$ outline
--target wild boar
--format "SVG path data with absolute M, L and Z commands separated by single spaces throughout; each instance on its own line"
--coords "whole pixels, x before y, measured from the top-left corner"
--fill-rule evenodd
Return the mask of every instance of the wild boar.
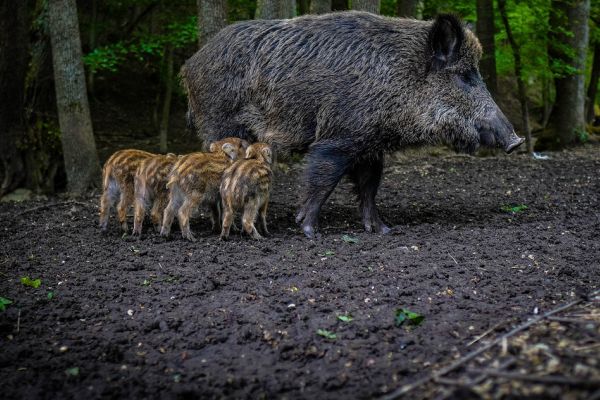
M 229 232 L 236 211 L 243 210 L 242 223 L 244 231 L 254 239 L 261 239 L 263 235 L 268 235 L 266 216 L 272 179 L 272 173 L 271 166 L 273 159 L 271 147 L 265 143 L 254 143 L 247 148 L 245 158 L 237 161 L 227 168 L 223 174 L 220 189 L 223 211 L 223 217 L 221 239 L 228 240 Z M 260 212 L 259 233 L 254 224 Z
M 478 70 L 482 50 L 479 41 L 454 15 L 440 15 L 432 21 L 392 18 L 353 11 L 319 15 L 309 15 L 287 20 L 259 20 L 236 23 L 223 29 L 185 63 L 181 73 L 189 104 L 188 116 L 196 130 L 210 141 L 233 135 L 244 139 L 270 143 L 276 152 L 295 150 L 306 153 L 305 193 L 296 219 L 308 237 L 315 237 L 320 209 L 342 177 L 347 174 L 355 185 L 365 230 L 383 233 L 390 231 L 380 217 L 374 201 L 381 181 L 385 152 L 428 144 L 448 143 L 458 151 L 473 153 L 480 145 L 501 147 L 509 153 L 523 142 L 489 94 Z
M 163 212 L 168 202 L 168 198 L 169 192 L 166 186 L 168 182 L 169 175 L 178 158 L 175 154 L 169 153 L 165 155 L 154 155 L 143 160 L 140 164 L 136 173 L 134 189 L 135 193 L 134 216 L 134 222 L 133 235 L 141 236 L 142 230 L 143 222 L 147 208 L 152 205 L 150 216 L 155 227 L 159 232 L 161 224 Z
M 126 217 L 127 210 L 133 204 L 134 196 L 134 178 L 141 162 L 146 159 L 155 155 L 141 150 L 129 149 L 115 152 L 107 161 L 103 168 L 103 193 L 101 197 L 100 207 L 99 225 L 103 233 L 107 231 L 110 211 L 119 198 L 117 209 L 118 218 L 123 232 L 127 232 L 128 228 Z
M 167 185 L 169 192 L 169 202 L 164 212 L 160 235 L 168 238 L 173 220 L 176 212 L 183 238 L 192 241 L 196 240 L 190 229 L 189 222 L 192 213 L 202 204 L 208 204 L 211 210 L 211 219 L 213 226 L 213 231 L 220 228 L 219 188 L 223 172 L 236 158 L 243 157 L 247 143 L 239 138 L 227 138 L 211 144 L 208 153 L 194 153 L 183 156 L 177 161 L 172 170 Z

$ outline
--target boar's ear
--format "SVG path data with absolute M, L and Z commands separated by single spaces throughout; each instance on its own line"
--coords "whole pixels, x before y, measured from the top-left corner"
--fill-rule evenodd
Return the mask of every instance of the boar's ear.
M 250 145 L 248 141 L 242 139 L 241 142 L 241 146 L 242 146 L 245 151 Z
M 428 47 L 431 53 L 431 64 L 428 69 L 435 71 L 442 69 L 456 60 L 464 39 L 464 29 L 462 23 L 456 16 L 448 14 L 442 14 L 437 17 L 430 30 L 428 38 Z
M 235 160 L 237 157 L 237 152 L 234 146 L 230 143 L 226 143 L 222 145 L 221 149 L 233 160 Z
M 265 160 L 268 164 L 272 164 L 272 151 L 270 147 L 265 147 L 262 149 L 262 153 Z

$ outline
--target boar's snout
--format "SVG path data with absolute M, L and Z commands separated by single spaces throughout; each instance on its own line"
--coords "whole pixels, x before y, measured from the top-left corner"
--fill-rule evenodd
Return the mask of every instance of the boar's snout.
M 500 113 L 500 115 L 496 115 L 476 123 L 476 128 L 479 134 L 480 144 L 487 147 L 500 147 L 504 149 L 506 153 L 510 153 L 523 143 L 526 140 L 516 135 L 512 126 L 505 116 Z

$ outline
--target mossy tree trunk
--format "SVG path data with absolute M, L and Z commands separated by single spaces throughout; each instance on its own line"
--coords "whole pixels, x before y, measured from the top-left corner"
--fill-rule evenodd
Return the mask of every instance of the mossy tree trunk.
M 76 195 L 85 193 L 88 189 L 99 186 L 100 178 L 100 167 L 93 133 L 86 88 L 76 4 L 74 0 L 48 0 L 48 18 L 53 60 L 55 88 L 63 154 L 67 179 L 67 188 L 69 192 Z
M 351 0 L 352 9 L 354 10 L 372 12 L 370 13 L 379 14 L 380 12 L 380 0 Z
M 483 53 L 480 63 L 480 71 L 488 89 L 495 99 L 497 96 L 497 81 L 495 51 L 495 36 L 494 13 L 493 0 L 476 0 L 476 6 L 477 14 L 476 33 L 482 45 Z
M 584 138 L 585 132 L 585 118 L 584 114 L 585 100 L 585 65 L 589 31 L 588 20 L 590 9 L 590 0 L 551 0 L 550 20 L 549 47 L 548 51 L 550 64 L 554 74 L 554 81 L 556 93 L 554 106 L 550 116 L 546 134 L 543 141 L 539 141 L 540 148 L 563 148 L 573 144 Z

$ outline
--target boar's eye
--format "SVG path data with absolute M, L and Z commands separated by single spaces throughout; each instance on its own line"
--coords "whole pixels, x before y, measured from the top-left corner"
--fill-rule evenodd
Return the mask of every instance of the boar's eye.
M 460 73 L 456 75 L 456 80 L 460 88 L 466 91 L 468 91 L 472 88 L 477 86 L 482 83 L 482 79 L 479 73 L 476 69 L 470 69 L 470 70 Z

